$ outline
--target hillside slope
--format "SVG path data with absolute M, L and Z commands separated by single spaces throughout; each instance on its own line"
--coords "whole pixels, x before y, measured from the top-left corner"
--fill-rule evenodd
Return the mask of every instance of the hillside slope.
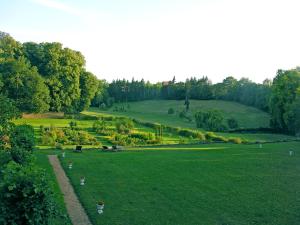
M 90 108 L 89 111 L 90 113 L 95 112 L 99 112 L 108 113 L 114 115 L 121 115 L 128 116 L 134 118 L 151 122 L 155 122 L 171 126 L 182 127 L 195 128 L 195 122 L 189 122 L 183 119 L 179 118 L 179 112 L 185 109 L 184 101 L 168 100 L 147 100 L 149 101 L 132 102 L 128 103 L 129 107 L 128 109 L 125 104 L 120 103 L 113 105 L 115 106 L 106 111 L 103 111 L 97 108 Z M 198 110 L 216 109 L 222 111 L 225 119 L 232 117 L 238 121 L 240 127 L 247 128 L 269 127 L 270 115 L 258 109 L 233 102 L 224 101 L 216 100 L 190 100 L 190 109 L 192 114 Z M 114 111 L 115 107 L 120 107 L 124 105 L 126 112 L 118 112 Z M 171 115 L 167 113 L 169 108 L 173 108 L 176 112 L 175 114 Z

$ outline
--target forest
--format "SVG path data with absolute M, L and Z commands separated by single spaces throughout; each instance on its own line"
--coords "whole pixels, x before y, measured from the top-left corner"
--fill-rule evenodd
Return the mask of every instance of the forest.
M 154 84 L 147 81 L 134 79 L 130 81 L 123 79 L 109 82 L 100 79 L 85 69 L 85 57 L 79 52 L 65 47 L 60 43 L 36 43 L 30 42 L 20 43 L 8 34 L 0 31 L 0 94 L 2 99 L 7 98 L 15 105 L 20 112 L 25 113 L 59 112 L 76 113 L 86 110 L 89 106 L 100 107 L 111 107 L 114 103 L 157 99 L 178 100 L 188 99 L 203 100 L 222 100 L 238 102 L 242 104 L 255 107 L 271 114 L 270 124 L 274 131 L 295 135 L 299 135 L 300 131 L 300 68 L 285 70 L 279 69 L 273 81 L 266 79 L 262 84 L 256 83 L 246 78 L 238 80 L 231 76 L 225 78 L 222 82 L 214 84 L 205 76 L 187 78 L 185 82 L 177 82 L 175 77 L 169 81 L 159 82 Z

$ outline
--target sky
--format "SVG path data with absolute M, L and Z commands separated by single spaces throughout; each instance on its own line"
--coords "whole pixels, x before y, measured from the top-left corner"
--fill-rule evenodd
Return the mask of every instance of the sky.
M 100 78 L 109 81 L 119 78 L 148 80 L 152 82 L 157 82 L 170 80 L 175 76 L 177 81 L 183 81 L 190 76 L 197 77 L 208 76 L 213 83 L 220 82 L 227 76 L 233 76 L 238 79 L 246 77 L 256 82 L 262 82 L 265 78 L 273 79 L 278 69 L 291 69 L 300 65 L 300 30 L 299 26 L 300 18 L 300 0 L 108 0 L 0 0 L 0 30 L 8 33 L 20 42 L 61 42 L 66 47 L 81 51 L 86 60 L 86 68 Z

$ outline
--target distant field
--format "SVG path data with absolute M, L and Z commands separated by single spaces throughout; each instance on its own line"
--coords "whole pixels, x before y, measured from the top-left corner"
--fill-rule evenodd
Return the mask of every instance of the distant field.
M 148 121 L 152 122 L 156 122 L 170 126 L 181 127 L 195 128 L 195 123 L 193 122 L 191 123 L 179 118 L 178 113 L 184 109 L 184 101 L 168 100 L 151 100 L 147 101 L 133 102 L 128 103 L 130 107 L 126 112 L 114 112 L 114 107 L 113 107 L 107 111 L 102 111 L 110 114 L 117 115 L 125 115 L 130 117 Z M 269 127 L 270 115 L 262 111 L 255 108 L 246 106 L 238 103 L 225 101 L 215 100 L 190 100 L 190 107 L 192 113 L 193 113 L 201 109 L 205 110 L 210 109 L 217 109 L 222 111 L 225 119 L 232 117 L 238 120 L 239 126 L 244 128 L 248 128 Z M 177 112 L 173 115 L 168 115 L 167 113 L 169 108 L 173 108 Z M 99 112 L 99 109 L 95 108 L 90 108 L 87 113 Z M 113 105 L 118 107 L 124 105 L 126 105 L 121 103 Z
M 62 160 L 63 166 L 94 225 L 193 225 L 285 225 L 300 225 L 300 175 L 300 144 L 292 141 L 291 143 L 267 144 L 261 149 L 256 145 L 243 145 L 221 144 L 201 145 L 195 146 L 190 150 L 185 146 L 164 147 L 162 151 L 158 148 L 136 151 L 129 151 L 117 153 L 105 153 L 98 151 L 88 151 L 81 154 L 67 152 L 67 158 Z M 105 200 L 104 215 L 97 215 L 95 206 L 98 200 Z M 80 186 L 78 180 L 82 176 L 86 176 L 86 186 Z M 67 163 L 70 159 L 73 163 L 73 170 L 67 169 Z M 288 152 L 292 148 L 296 154 L 290 158 Z

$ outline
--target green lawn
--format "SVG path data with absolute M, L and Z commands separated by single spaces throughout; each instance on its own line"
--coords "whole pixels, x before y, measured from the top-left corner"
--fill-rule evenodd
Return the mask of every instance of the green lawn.
M 295 142 L 275 144 L 265 144 L 261 150 L 257 145 L 243 145 L 221 144 L 182 146 L 165 146 L 162 151 L 158 148 L 141 150 L 137 149 L 118 153 L 105 153 L 98 151 L 87 151 L 82 154 L 67 152 L 66 159 L 62 159 L 62 163 L 80 199 L 87 211 L 94 225 L 98 224 L 113 225 L 168 225 L 253 225 L 300 225 L 300 142 Z M 105 200 L 104 215 L 97 215 L 95 205 L 97 200 Z M 80 186 L 78 180 L 82 176 L 86 176 L 86 186 Z M 73 161 L 73 169 L 69 171 L 66 167 L 68 160 Z M 288 152 L 292 148 L 296 154 L 290 158 Z
M 58 217 L 52 221 L 51 220 L 51 225 L 71 225 L 71 222 L 67 214 L 66 209 L 64 204 L 63 195 L 61 192 L 59 187 L 53 170 L 48 160 L 47 154 L 57 154 L 58 152 L 59 151 L 39 150 L 35 153 L 35 155 L 37 160 L 36 161 L 37 165 L 45 170 L 52 189 L 54 193 L 55 200 L 58 206 L 59 211 L 62 216 Z
M 122 104 L 115 104 L 112 108 L 107 111 L 100 111 L 100 112 L 107 113 L 115 115 L 124 115 L 142 120 L 153 122 L 156 122 L 170 126 L 181 127 L 195 128 L 195 123 L 188 122 L 178 117 L 178 113 L 184 109 L 184 101 L 168 100 L 148 100 L 150 101 L 132 102 L 129 103 L 130 107 L 126 112 L 114 112 L 114 107 L 124 105 Z M 190 109 L 192 113 L 196 112 L 196 111 L 201 109 L 205 110 L 210 109 L 216 109 L 221 110 L 224 114 L 225 119 L 232 117 L 238 121 L 240 127 L 249 128 L 265 127 L 269 127 L 270 115 L 258 109 L 233 102 L 224 101 L 216 100 L 190 100 Z M 173 115 L 168 115 L 167 113 L 169 108 L 174 108 L 177 113 Z M 93 112 L 99 112 L 98 108 L 92 108 L 85 114 L 93 114 Z

